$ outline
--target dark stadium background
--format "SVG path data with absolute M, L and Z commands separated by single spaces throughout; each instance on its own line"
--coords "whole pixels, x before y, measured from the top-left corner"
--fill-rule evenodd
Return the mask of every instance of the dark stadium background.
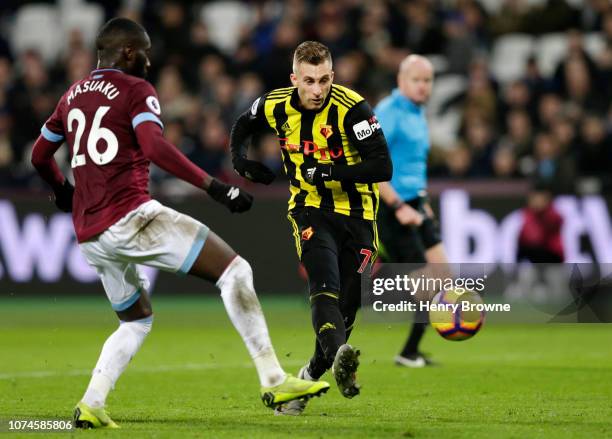
M 309 1 L 193 2 L 132 0 L 96 2 L 67 0 L 52 2 L 4 1 L 0 3 L 0 296 L 80 294 L 103 295 L 100 284 L 81 259 L 71 233 L 69 217 L 56 211 L 48 197 L 50 192 L 29 164 L 32 144 L 61 94 L 96 65 L 93 43 L 97 29 L 106 20 L 118 14 L 140 20 L 148 30 L 153 43 L 151 80 L 159 93 L 166 136 L 192 160 L 217 177 L 241 183 L 257 196 L 252 212 L 232 216 L 190 187 L 153 168 L 151 192 L 164 202 L 207 223 L 254 266 L 256 286 L 261 293 L 302 294 L 305 285 L 300 276 L 286 215 L 287 183 L 282 174 L 278 145 L 272 135 L 254 139 L 253 155 L 281 174 L 271 187 L 252 186 L 238 179 L 231 169 L 227 144 L 232 122 L 258 96 L 271 88 L 287 86 L 293 48 L 304 39 L 318 39 L 330 47 L 334 57 L 335 81 L 359 91 L 373 105 L 394 87 L 397 64 L 409 53 L 426 54 L 436 66 L 436 83 L 428 110 L 432 139 L 430 173 L 432 197 L 439 210 L 443 236 L 452 261 L 463 262 L 513 262 L 521 208 L 533 180 L 545 181 L 557 194 L 557 206 L 565 220 L 563 232 L 567 262 L 612 262 L 610 203 L 612 156 L 612 9 L 609 0 L 519 0 Z M 201 292 L 201 282 L 159 274 L 154 293 Z M 57 157 L 66 173 L 70 171 L 65 149 Z

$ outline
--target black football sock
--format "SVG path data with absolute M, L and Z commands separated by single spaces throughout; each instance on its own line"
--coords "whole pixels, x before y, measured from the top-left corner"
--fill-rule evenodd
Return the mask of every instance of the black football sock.
M 351 315 L 347 316 L 344 317 L 344 321 L 346 330 L 345 334 L 345 342 L 349 342 L 348 341 L 353 330 L 356 316 L 356 310 L 355 310 L 351 312 Z
M 410 334 L 407 341 L 405 346 L 401 353 L 402 356 L 407 357 L 417 353 L 419 344 L 424 334 L 427 324 L 423 323 L 413 323 Z
M 415 318 L 415 323 L 413 323 L 410 334 L 406 343 L 401 353 L 402 356 L 407 357 L 418 352 L 418 348 L 421 340 L 423 336 L 428 323 L 425 323 L 428 317 L 426 313 L 422 311 L 417 311 Z
M 311 301 L 312 323 L 319 344 L 326 362 L 327 369 L 331 367 L 336 353 L 339 347 L 346 342 L 346 332 L 343 318 L 339 308 L 338 299 L 331 296 L 332 293 L 316 293 L 311 295 Z
M 317 380 L 328 370 L 329 366 L 318 340 L 315 340 L 315 351 L 309 363 L 308 368 L 308 373 L 313 380 Z

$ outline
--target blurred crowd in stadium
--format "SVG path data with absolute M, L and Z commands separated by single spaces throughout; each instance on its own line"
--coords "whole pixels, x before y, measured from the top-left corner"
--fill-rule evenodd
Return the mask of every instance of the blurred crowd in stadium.
M 50 2 L 7 1 L 0 8 L 0 186 L 5 187 L 31 187 L 43 185 L 29 165 L 30 148 L 62 92 L 73 82 L 87 75 L 95 66 L 94 37 L 99 25 L 116 14 L 140 20 L 147 29 L 153 42 L 151 82 L 156 86 L 163 112 L 166 136 L 196 163 L 218 177 L 234 178 L 228 158 L 228 139 L 232 123 L 263 91 L 289 85 L 292 52 L 301 40 L 316 39 L 329 46 L 334 57 L 335 82 L 354 88 L 374 105 L 394 87 L 398 63 L 409 53 L 427 54 L 436 67 L 436 82 L 429 109 L 433 145 L 430 170 L 431 177 L 458 178 L 535 178 L 551 183 L 558 192 L 595 192 L 612 190 L 612 3 L 608 0 L 431 0 L 392 1 L 362 0 L 206 2 L 126 0 L 95 2 L 61 0 Z M 282 175 L 278 143 L 272 134 L 256 139 L 258 158 Z M 157 188 L 171 188 L 175 183 L 156 169 L 152 174 Z

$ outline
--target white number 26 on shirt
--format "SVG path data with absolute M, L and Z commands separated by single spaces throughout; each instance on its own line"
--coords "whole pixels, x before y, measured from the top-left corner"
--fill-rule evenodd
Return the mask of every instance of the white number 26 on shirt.
M 100 126 L 102 119 L 110 109 L 110 106 L 100 106 L 95 113 L 94 117 L 87 141 L 87 153 L 96 165 L 103 165 L 107 164 L 113 160 L 117 154 L 118 150 L 118 140 L 114 133 L 109 129 Z M 77 124 L 73 148 L 73 156 L 71 162 L 71 167 L 74 168 L 85 165 L 86 161 L 85 154 L 78 154 L 81 138 L 85 130 L 86 124 L 86 118 L 84 112 L 77 108 L 73 108 L 68 114 L 67 123 L 69 133 L 75 129 L 73 127 L 75 120 Z M 99 140 L 104 140 L 107 144 L 106 150 L 102 153 L 98 152 L 97 145 Z

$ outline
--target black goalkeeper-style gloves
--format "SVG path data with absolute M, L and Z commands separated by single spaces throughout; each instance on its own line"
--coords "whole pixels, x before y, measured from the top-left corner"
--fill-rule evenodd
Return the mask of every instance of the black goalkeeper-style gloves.
M 239 213 L 244 212 L 250 209 L 254 198 L 248 193 L 239 187 L 226 184 L 214 178 L 211 182 L 207 192 L 214 200 L 224 205 L 233 213 L 237 212 Z
M 72 184 L 66 179 L 62 185 L 54 190 L 54 202 L 58 209 L 64 212 L 68 213 L 72 212 L 73 197 L 74 193 L 74 188 Z
M 333 165 L 329 164 L 315 164 L 317 165 L 307 168 L 303 174 L 305 181 L 313 185 L 316 185 L 322 182 L 332 180 L 332 171 Z
M 235 157 L 233 160 L 233 164 L 234 168 L 239 175 L 254 182 L 268 185 L 275 179 L 276 175 L 267 167 L 261 163 L 241 157 Z

